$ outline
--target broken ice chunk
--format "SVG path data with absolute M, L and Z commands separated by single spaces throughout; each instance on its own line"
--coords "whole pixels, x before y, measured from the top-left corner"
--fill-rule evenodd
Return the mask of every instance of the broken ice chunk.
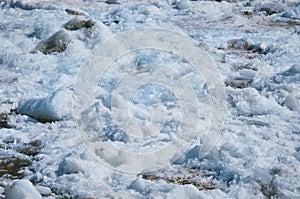
M 60 89 L 56 91 L 51 95 L 47 97 L 38 99 L 30 99 L 22 103 L 21 104 L 17 110 L 18 113 L 29 116 L 39 121 L 40 122 L 51 122 L 61 120 L 65 118 L 69 115 L 71 114 L 71 91 L 67 89 Z
M 12 183 L 5 188 L 5 198 L 8 199 L 29 199 L 27 198 L 34 199 L 42 199 L 42 197 L 39 192 L 35 189 L 30 181 L 26 179 L 27 180 L 17 180 Z

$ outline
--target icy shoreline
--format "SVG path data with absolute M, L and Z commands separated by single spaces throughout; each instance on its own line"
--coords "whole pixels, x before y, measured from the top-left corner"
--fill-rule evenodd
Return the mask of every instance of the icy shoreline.
M 24 0 L 22 1 L 0 1 L 0 36 L 1 40 L 0 65 L 1 69 L 0 78 L 0 169 L 7 173 L 0 172 L 0 198 L 5 198 L 5 187 L 17 178 L 29 179 L 44 198 L 191 198 L 300 198 L 300 164 L 299 131 L 300 111 L 299 107 L 300 91 L 300 45 L 300 4 L 293 0 L 275 2 L 271 1 L 182 1 L 179 5 L 174 1 L 100 1 L 44 1 Z M 218 68 L 225 85 L 227 108 L 223 132 L 215 148 L 206 158 L 199 160 L 198 155 L 200 146 L 196 145 L 173 164 L 160 171 L 153 173 L 144 173 L 138 176 L 115 171 L 96 160 L 87 150 L 68 110 L 57 107 L 58 101 L 68 98 L 70 94 L 56 95 L 57 91 L 64 90 L 72 91 L 79 70 L 96 47 L 116 33 L 147 27 L 160 27 L 183 32 L 192 38 L 207 51 Z M 100 110 L 97 114 L 102 120 L 93 125 L 102 129 L 96 140 L 115 142 L 121 146 L 127 143 L 129 138 L 112 123 L 110 102 L 106 94 L 113 89 L 120 74 L 113 70 L 108 72 L 99 85 L 95 98 L 99 101 L 96 107 Z M 157 60 L 175 67 L 180 67 L 181 59 L 172 59 L 165 55 L 159 56 L 155 51 L 139 55 L 131 63 L 146 72 L 145 65 L 152 64 Z M 166 107 L 179 108 L 172 97 L 162 95 L 150 103 L 164 102 Z M 134 104 L 150 100 L 142 97 L 147 92 L 154 95 L 165 90 L 155 90 L 150 91 L 144 90 L 136 94 Z M 170 139 L 167 133 L 148 142 L 150 148 Z M 48 41 L 52 42 L 50 51 L 43 51 L 39 46 Z M 28 147 L 37 140 L 39 144 L 34 153 Z M 50 37 L 63 30 L 63 36 L 56 40 Z M 148 122 L 148 114 L 143 112 L 137 116 Z M 171 132 L 170 128 L 177 125 L 174 121 L 164 132 Z M 204 106 L 202 118 L 209 117 Z M 139 112 L 145 106 L 141 106 L 134 110 Z M 9 166 L 7 162 L 12 161 L 14 166 Z M 52 105 L 51 96 L 55 98 Z

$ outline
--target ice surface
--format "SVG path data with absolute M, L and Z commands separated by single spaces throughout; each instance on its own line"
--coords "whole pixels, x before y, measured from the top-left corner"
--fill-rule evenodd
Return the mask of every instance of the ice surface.
M 43 149 L 32 159 L 31 168 L 24 168 L 24 178 L 29 179 L 43 195 L 54 198 L 241 198 L 300 198 L 300 150 L 299 145 L 300 53 L 299 44 L 300 26 L 300 5 L 298 0 L 275 1 L 267 0 L 262 2 L 257 0 L 230 1 L 146 0 L 93 1 L 71 0 L 56 1 L 52 0 L 15 0 L 11 1 L 0 1 L 0 45 L 0 119 L 4 118 L 9 128 L 0 128 L 0 162 L 6 161 L 6 156 L 23 157 L 18 151 L 19 144 L 41 139 Z M 200 160 L 198 156 L 211 120 L 212 101 L 209 84 L 195 72 L 185 59 L 157 49 L 142 50 L 123 55 L 105 71 L 102 77 L 90 77 L 85 80 L 90 82 L 97 78 L 98 83 L 93 89 L 94 104 L 82 116 L 87 130 L 85 134 L 79 131 L 72 114 L 72 95 L 78 71 L 91 60 L 91 54 L 108 39 L 123 31 L 150 27 L 169 29 L 184 33 L 195 40 L 197 45 L 205 49 L 218 68 L 221 80 L 226 83 L 226 117 L 220 139 L 211 153 Z M 186 78 L 195 92 L 196 99 L 201 102 L 197 107 L 192 107 L 191 112 L 199 109 L 199 128 L 189 130 L 197 133 L 194 143 L 177 157 L 172 164 L 152 173 L 150 177 L 117 171 L 110 167 L 120 168 L 132 164 L 137 167 L 152 163 L 152 159 L 133 162 L 124 152 L 109 150 L 112 144 L 135 154 L 163 148 L 176 137 L 181 125 L 194 126 L 194 119 L 180 124 L 180 111 L 182 107 L 172 89 L 152 84 L 137 88 L 129 100 L 120 95 L 112 96 L 112 92 L 122 86 L 124 76 L 144 78 L 147 74 L 155 74 L 155 68 L 170 67 L 159 76 L 162 80 L 170 68 L 178 72 L 178 77 Z M 28 180 L 14 181 L 0 171 L 0 198 L 4 197 L 3 188 L 10 184 L 6 190 L 6 198 L 12 198 L 41 197 Z M 67 39 L 68 44 L 64 51 L 44 53 L 30 53 L 62 29 L 63 39 Z M 75 18 L 84 21 L 93 20 L 96 24 L 73 30 L 65 30 L 64 25 Z M 119 126 L 113 112 L 127 103 L 130 110 L 119 117 L 126 118 Z M 146 131 L 127 132 L 121 128 L 127 122 L 142 125 Z M 161 132 L 150 139 L 140 139 L 153 127 L 162 127 Z M 65 9 L 76 11 L 85 15 L 73 15 Z M 86 135 L 88 140 L 94 146 L 89 146 L 85 141 Z M 99 158 L 99 154 L 107 158 L 106 162 Z M 198 175 L 187 178 L 194 173 Z

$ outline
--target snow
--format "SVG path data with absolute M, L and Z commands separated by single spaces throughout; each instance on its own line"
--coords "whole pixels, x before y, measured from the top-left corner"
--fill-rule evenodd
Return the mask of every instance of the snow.
M 51 0 L 9 0 L 0 2 L 0 38 L 1 42 L 0 67 L 0 164 L 10 161 L 23 177 L 19 181 L 0 172 L 0 198 L 106 198 L 300 198 L 300 192 L 299 103 L 300 95 L 300 43 L 300 4 L 297 0 L 275 1 L 267 0 L 263 2 L 256 0 L 231 1 L 145 0 L 92 1 L 74 0 L 55 1 Z M 34 140 L 41 140 L 42 147 L 36 156 L 27 155 L 19 149 Z M 76 27 L 75 31 L 63 28 L 68 21 L 96 21 L 92 27 Z M 170 35 L 157 43 L 152 42 L 159 32 L 146 32 L 147 28 L 161 29 Z M 217 70 L 208 64 L 198 73 L 193 55 L 201 60 L 211 60 Z M 14 162 L 16 158 L 30 160 L 30 166 L 22 167 Z M 67 14 L 66 9 L 77 11 L 80 15 Z M 220 129 L 210 126 L 217 122 L 223 123 Z M 9 166 L 2 166 L 6 173 L 12 172 Z M 124 35 L 123 39 L 115 39 L 118 34 Z M 198 47 L 202 53 L 193 54 Z M 204 56 L 203 51 L 208 53 L 210 59 Z M 133 49 L 147 45 L 146 49 Z M 224 92 L 224 100 L 218 100 Z M 164 44 L 168 44 L 170 48 L 166 50 Z M 130 52 L 121 51 L 129 47 Z M 142 32 L 138 40 L 134 40 Z M 114 46 L 118 42 L 123 45 Z M 223 116 L 216 119 L 215 115 Z

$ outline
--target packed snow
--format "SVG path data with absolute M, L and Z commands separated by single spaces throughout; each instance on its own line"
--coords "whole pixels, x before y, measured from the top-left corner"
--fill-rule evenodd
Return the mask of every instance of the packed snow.
M 100 0 L 96 1 L 74 0 L 0 0 L 0 37 L 1 41 L 0 66 L 0 198 L 12 199 L 25 198 L 222 198 L 300 198 L 300 44 L 300 3 L 296 0 L 273 1 L 243 0 L 212 1 L 208 0 Z M 99 77 L 90 67 L 110 60 L 124 46 L 106 47 L 117 41 L 117 36 L 128 31 L 144 31 L 150 28 L 161 29 L 167 32 L 186 36 L 173 44 L 180 46 L 182 42 L 191 40 L 195 43 L 194 47 L 206 52 L 217 69 L 217 73 L 209 79 L 199 74 L 190 61 L 178 54 L 157 48 L 133 49 L 128 53 L 122 54 L 107 67 Z M 213 84 L 219 86 L 221 81 L 225 93 L 224 108 L 214 111 L 217 104 L 213 96 L 222 96 L 220 90 L 214 90 Z M 150 33 L 144 38 L 126 45 L 132 47 L 138 44 L 144 45 L 156 35 Z M 216 112 L 222 119 L 222 129 L 211 128 Z M 191 53 L 190 42 L 177 51 Z M 221 135 L 205 133 L 212 129 L 218 131 Z M 209 154 L 201 155 L 206 148 Z M 109 49 L 101 54 L 99 49 Z

